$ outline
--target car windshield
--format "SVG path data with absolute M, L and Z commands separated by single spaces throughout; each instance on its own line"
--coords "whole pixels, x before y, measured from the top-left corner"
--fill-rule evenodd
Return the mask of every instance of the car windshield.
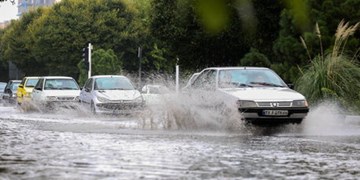
M 70 79 L 46 79 L 44 89 L 47 90 L 78 90 L 79 88 L 79 87 L 75 81 L 76 80 Z
M 39 79 L 28 79 L 28 80 L 25 85 L 25 87 L 34 87 L 37 83 Z
M 95 91 L 96 90 L 134 90 L 134 88 L 130 81 L 130 80 L 125 77 L 103 77 L 99 78 L 96 78 L 94 86 Z
M 16 91 L 20 83 L 21 82 L 13 82 L 13 85 L 12 83 L 11 89 L 12 91 Z
M 5 88 L 6 84 L 7 83 L 0 83 L 0 92 L 3 92 Z
M 255 87 L 259 86 L 280 87 L 286 87 L 286 85 L 280 77 L 274 72 L 268 69 L 227 69 L 223 70 L 219 70 L 219 87 L 222 88 L 243 87 Z

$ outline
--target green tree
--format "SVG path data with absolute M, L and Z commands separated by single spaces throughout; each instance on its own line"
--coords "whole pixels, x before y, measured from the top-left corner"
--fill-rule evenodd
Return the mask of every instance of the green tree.
M 91 59 L 92 69 L 91 75 L 114 75 L 121 74 L 122 70 L 122 62 L 117 56 L 112 49 L 105 50 L 103 49 L 98 49 L 93 52 L 92 53 Z M 80 84 L 84 84 L 88 77 L 88 72 L 85 68 L 84 63 L 82 60 L 77 64 L 80 74 L 78 79 L 79 83 Z
M 35 11 L 31 11 L 31 12 L 23 15 L 20 20 L 13 20 L 9 26 L 5 30 L 1 37 L 0 47 L 0 51 L 2 59 L 1 60 L 6 62 L 10 61 L 17 65 L 18 67 L 22 69 L 25 75 L 40 75 L 43 71 L 44 64 L 38 62 L 36 56 L 32 53 L 33 51 L 34 43 L 29 35 L 31 33 L 31 29 L 29 27 L 32 23 L 42 16 L 46 9 L 39 8 Z
M 251 48 L 250 52 L 245 55 L 240 61 L 239 65 L 242 66 L 252 66 L 265 67 L 269 67 L 271 66 L 271 62 L 269 60 L 264 54 L 260 53 L 258 49 L 252 48 Z

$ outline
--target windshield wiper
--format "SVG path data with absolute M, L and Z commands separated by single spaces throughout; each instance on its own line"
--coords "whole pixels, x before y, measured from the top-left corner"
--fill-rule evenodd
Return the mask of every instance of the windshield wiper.
M 266 86 L 277 87 L 285 87 L 285 86 L 272 83 L 264 82 L 250 82 L 250 84 L 254 84 Z
M 61 90 L 77 90 L 77 88 L 66 87 L 62 87 L 62 88 L 59 89 Z
M 127 90 L 124 88 L 110 88 L 107 90 Z
M 243 83 L 235 82 L 231 82 L 231 84 L 236 86 L 239 87 L 254 87 L 252 85 Z

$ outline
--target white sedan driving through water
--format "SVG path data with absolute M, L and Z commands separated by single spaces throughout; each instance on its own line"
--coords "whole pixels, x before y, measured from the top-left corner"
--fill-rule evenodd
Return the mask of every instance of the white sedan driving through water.
M 31 99 L 34 104 L 41 108 L 45 108 L 50 109 L 54 108 L 56 106 L 74 106 L 79 103 L 80 88 L 76 81 L 72 77 L 60 76 L 46 76 L 44 77 L 40 77 L 32 92 L 32 96 Z
M 268 124 L 289 123 L 301 123 L 306 116 L 309 110 L 306 98 L 301 94 L 290 88 L 275 72 L 270 69 L 262 67 L 215 67 L 202 70 L 191 86 L 190 93 L 196 95 L 193 97 L 204 97 L 201 99 L 211 99 L 210 103 L 205 101 L 200 101 L 208 106 L 227 105 L 222 107 L 235 106 L 242 116 L 242 119 L 248 122 Z M 211 95 L 208 94 L 204 95 L 204 93 L 210 93 Z

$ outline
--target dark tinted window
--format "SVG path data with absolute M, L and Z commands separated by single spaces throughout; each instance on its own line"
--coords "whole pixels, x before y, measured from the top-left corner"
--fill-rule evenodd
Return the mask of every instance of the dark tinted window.
M 43 90 L 42 89 L 44 79 L 39 79 L 38 83 L 35 85 L 35 89 Z

